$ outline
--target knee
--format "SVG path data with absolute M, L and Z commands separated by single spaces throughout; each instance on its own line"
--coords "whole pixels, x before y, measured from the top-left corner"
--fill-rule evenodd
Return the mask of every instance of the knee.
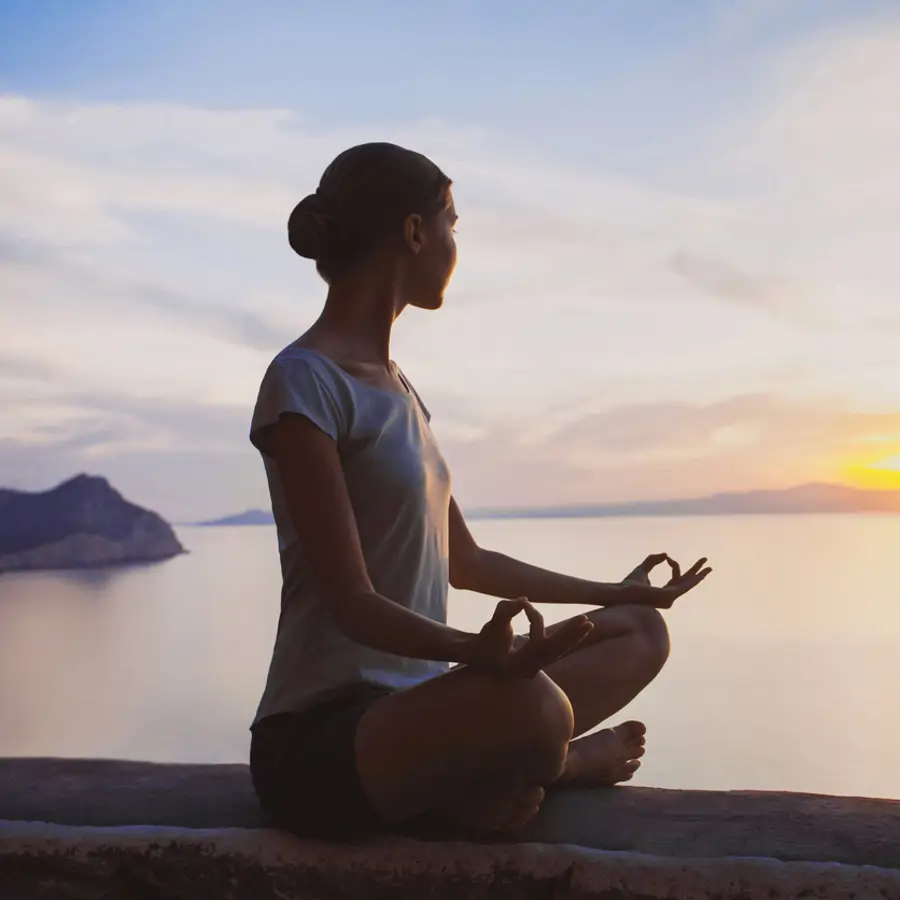
M 662 669 L 668 659 L 670 651 L 670 641 L 668 629 L 664 618 L 658 610 L 649 606 L 629 605 L 620 610 L 629 621 L 641 657 L 652 678 Z

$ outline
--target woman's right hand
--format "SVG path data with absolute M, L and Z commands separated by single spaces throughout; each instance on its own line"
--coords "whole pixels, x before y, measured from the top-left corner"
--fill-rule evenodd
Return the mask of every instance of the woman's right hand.
M 550 634 L 545 633 L 543 617 L 525 597 L 512 600 L 503 600 L 498 603 L 493 616 L 472 640 L 470 652 L 465 661 L 470 667 L 489 673 L 514 677 L 533 677 L 544 668 L 569 652 L 591 632 L 593 625 L 585 616 L 571 618 Z M 511 621 L 523 610 L 530 621 L 529 638 L 517 646 Z

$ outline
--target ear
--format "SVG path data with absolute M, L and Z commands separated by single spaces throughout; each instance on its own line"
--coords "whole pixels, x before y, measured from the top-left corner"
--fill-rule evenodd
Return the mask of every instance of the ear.
M 409 214 L 404 221 L 404 235 L 405 243 L 412 252 L 416 254 L 423 248 L 424 242 L 424 232 L 422 215 L 417 214 Z

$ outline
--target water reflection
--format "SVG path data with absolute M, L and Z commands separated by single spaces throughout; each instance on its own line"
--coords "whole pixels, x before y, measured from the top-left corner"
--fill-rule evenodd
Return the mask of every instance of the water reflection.
M 831 517 L 475 522 L 473 528 L 482 544 L 538 564 L 605 581 L 620 577 L 649 551 L 663 549 L 686 560 L 709 554 L 717 570 L 706 585 L 668 614 L 674 652 L 662 676 L 623 715 L 641 716 L 650 727 L 648 757 L 638 783 L 678 787 L 786 789 L 900 797 L 900 722 L 893 713 L 900 676 L 898 575 L 884 564 L 900 540 L 900 517 Z M 182 529 L 193 553 L 159 564 L 92 571 L 16 574 L 0 577 L 0 754 L 113 756 L 161 760 L 238 761 L 246 758 L 249 724 L 264 681 L 277 619 L 280 582 L 272 528 Z M 492 611 L 493 599 L 453 591 L 451 623 L 470 630 L 479 627 Z M 549 622 L 577 612 L 575 607 L 543 607 Z

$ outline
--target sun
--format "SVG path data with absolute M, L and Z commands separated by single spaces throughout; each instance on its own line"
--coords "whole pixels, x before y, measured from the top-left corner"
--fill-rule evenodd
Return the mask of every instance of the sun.
M 858 463 L 848 466 L 844 473 L 844 480 L 858 487 L 876 490 L 887 490 L 900 489 L 900 454 L 863 463 Z

